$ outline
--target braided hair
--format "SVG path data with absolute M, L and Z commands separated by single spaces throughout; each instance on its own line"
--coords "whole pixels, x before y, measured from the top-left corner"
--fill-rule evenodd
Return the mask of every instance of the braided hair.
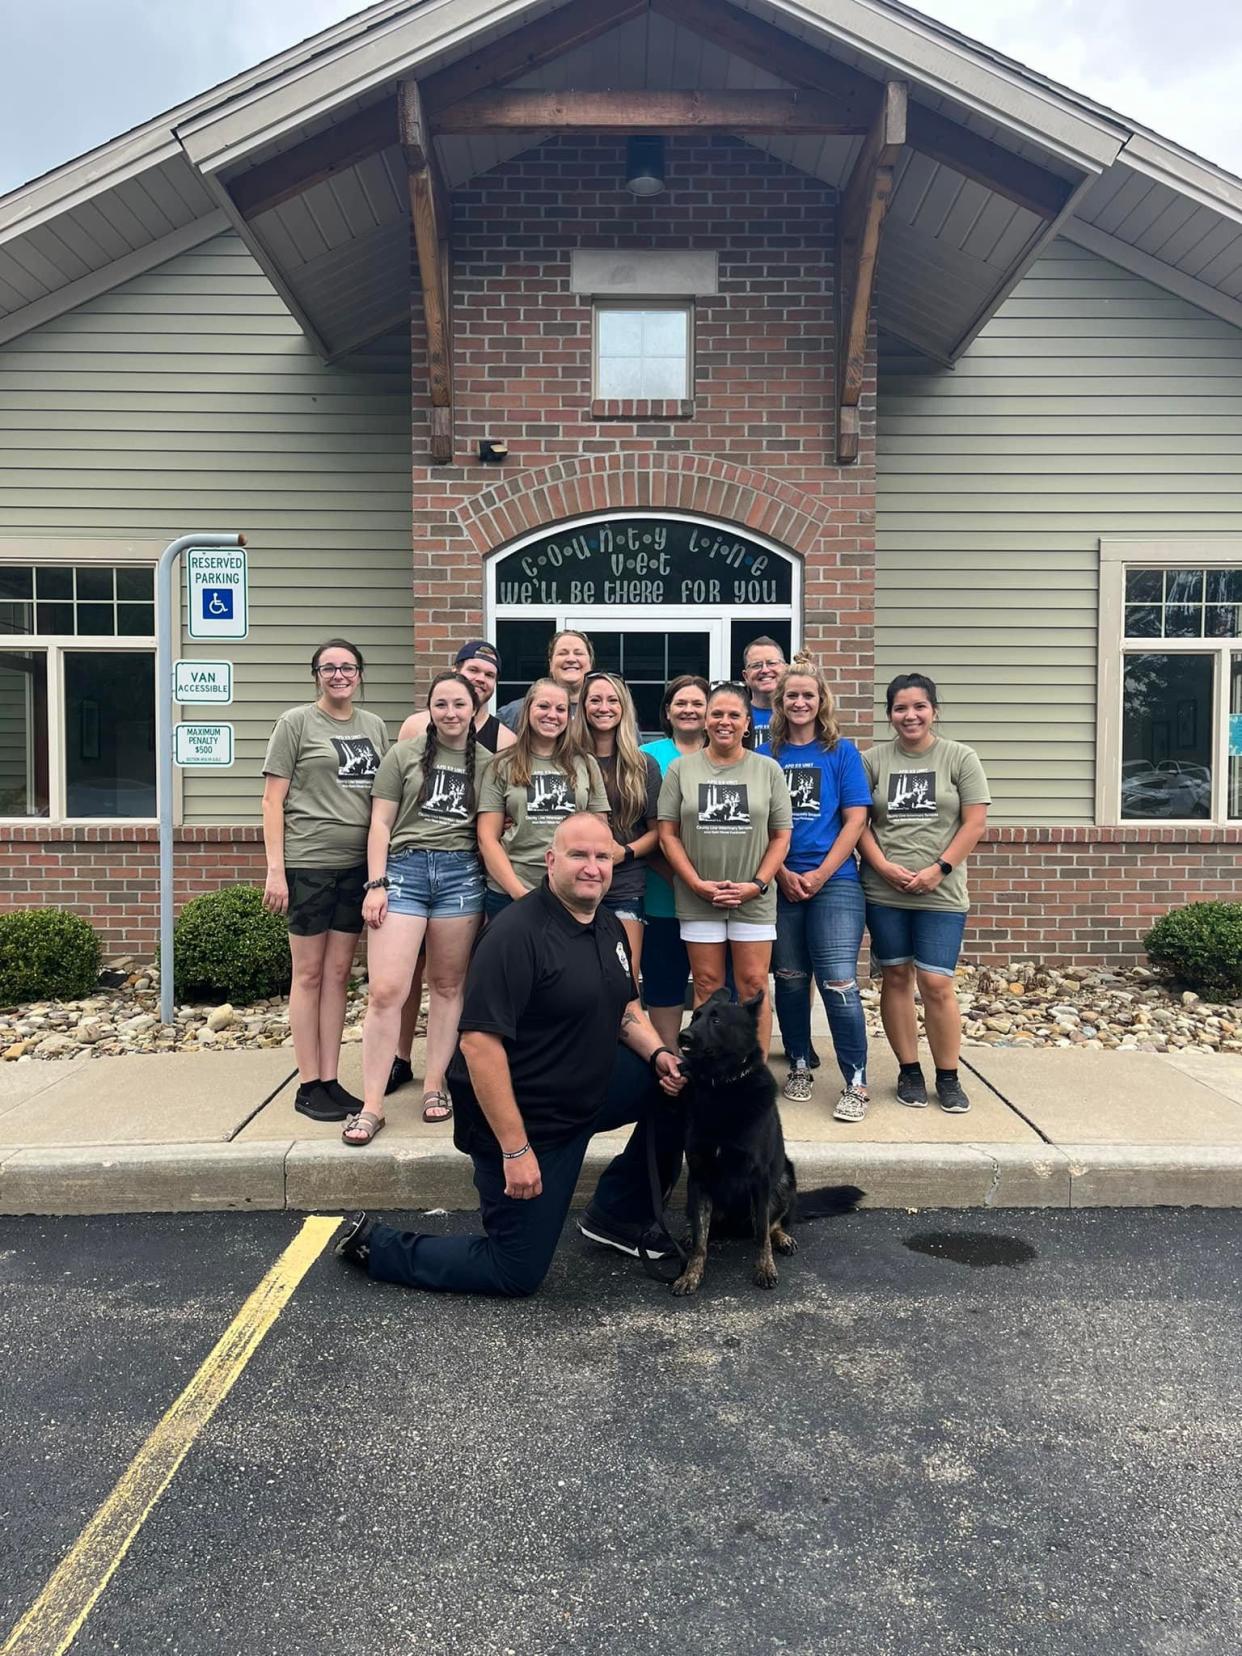
M 438 674 L 431 683 L 427 697 L 428 715 L 436 688 L 447 682 L 453 682 L 463 687 L 469 695 L 472 708 L 465 749 L 465 802 L 468 815 L 473 816 L 475 812 L 474 768 L 476 737 L 474 718 L 480 704 L 479 694 L 468 678 L 456 671 L 450 670 Z M 430 716 L 424 738 L 424 751 L 422 757 L 422 781 L 414 803 L 421 808 L 430 790 L 432 772 L 438 751 L 439 735 L 433 716 Z

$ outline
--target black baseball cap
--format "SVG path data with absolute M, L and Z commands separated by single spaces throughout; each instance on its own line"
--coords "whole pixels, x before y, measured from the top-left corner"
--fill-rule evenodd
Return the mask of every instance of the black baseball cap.
M 495 665 L 498 675 L 501 670 L 501 659 L 495 646 L 489 641 L 481 639 L 467 641 L 458 651 L 454 664 L 458 666 L 471 659 L 481 657 Z

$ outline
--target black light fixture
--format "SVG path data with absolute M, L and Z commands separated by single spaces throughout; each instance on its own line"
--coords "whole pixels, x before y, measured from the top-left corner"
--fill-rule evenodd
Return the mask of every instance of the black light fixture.
M 479 444 L 479 458 L 481 463 L 488 464 L 501 464 L 508 456 L 508 444 L 502 441 L 487 439 L 480 439 Z
M 637 136 L 627 139 L 626 152 L 625 188 L 637 197 L 644 198 L 660 194 L 665 190 L 664 169 L 664 142 L 661 136 Z

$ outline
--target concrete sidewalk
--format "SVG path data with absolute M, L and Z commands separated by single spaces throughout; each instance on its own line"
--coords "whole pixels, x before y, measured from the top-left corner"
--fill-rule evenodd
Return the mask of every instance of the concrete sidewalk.
M 470 1163 L 451 1146 L 451 1128 L 422 1124 L 418 1081 L 389 1100 L 387 1129 L 365 1150 L 343 1146 L 338 1125 L 311 1123 L 292 1109 L 296 1081 L 290 1049 L 7 1064 L 0 1067 L 0 1214 L 45 1214 L 228 1209 L 473 1208 Z M 964 1117 L 902 1107 L 894 1099 L 895 1063 L 878 1042 L 871 1061 L 873 1105 L 864 1122 L 845 1126 L 830 1119 L 839 1085 L 831 1058 L 825 1058 L 812 1105 L 782 1105 L 786 1137 L 804 1189 L 828 1182 L 855 1182 L 867 1190 L 867 1205 L 885 1207 L 1242 1206 L 1242 1058 L 1190 1051 L 1167 1055 L 1068 1049 L 966 1047 L 963 1068 L 974 1108 Z M 625 1135 L 594 1140 L 579 1190 L 584 1196 Z M 344 1047 L 342 1081 L 360 1094 L 360 1048 Z M 820 1051 L 832 1052 L 825 1028 L 818 1030 Z

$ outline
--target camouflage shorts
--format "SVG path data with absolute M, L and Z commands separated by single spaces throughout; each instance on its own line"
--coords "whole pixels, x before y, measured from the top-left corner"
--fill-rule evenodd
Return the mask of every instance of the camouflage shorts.
M 289 933 L 300 936 L 316 936 L 331 931 L 359 934 L 363 928 L 362 903 L 368 867 L 364 864 L 345 870 L 287 867 L 285 871 L 289 894 L 287 920 Z

